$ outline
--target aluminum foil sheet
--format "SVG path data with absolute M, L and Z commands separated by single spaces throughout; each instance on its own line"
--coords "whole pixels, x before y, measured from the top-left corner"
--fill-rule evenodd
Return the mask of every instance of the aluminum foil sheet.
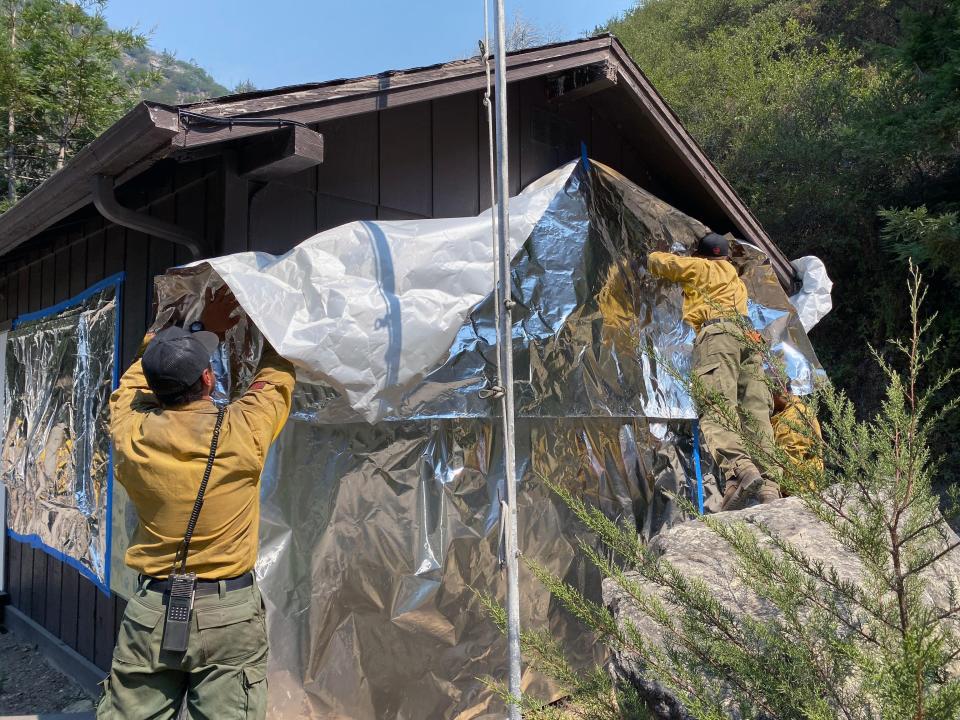
M 494 381 L 496 356 L 489 218 L 461 220 L 355 223 L 317 235 L 280 259 L 250 252 L 173 271 L 157 281 L 158 325 L 198 320 L 205 300 L 226 284 L 237 296 L 245 314 L 229 333 L 218 357 L 221 400 L 232 398 L 251 381 L 265 336 L 299 367 L 293 415 L 270 453 L 263 476 L 261 546 L 257 570 L 269 608 L 271 718 L 368 719 L 503 718 L 504 709 L 478 678 L 505 676 L 507 645 L 478 605 L 474 588 L 503 597 L 505 579 L 498 566 L 500 499 L 505 497 L 495 404 L 481 393 Z M 566 166 L 534 185 L 540 205 L 518 196 L 529 228 L 512 261 L 519 477 L 520 549 L 597 600 L 600 579 L 575 549 L 582 530 L 542 482 L 545 477 L 561 483 L 648 538 L 681 518 L 675 496 L 695 496 L 690 398 L 662 364 L 688 367 L 693 332 L 682 323 L 680 290 L 647 275 L 644 262 L 650 249 L 688 250 L 707 229 L 600 164 Z M 821 370 L 799 320 L 762 252 L 735 242 L 735 259 L 751 292 L 751 315 L 799 382 L 809 382 Z M 527 627 L 547 627 L 565 641 L 575 662 L 591 664 L 602 651 L 525 570 L 521 574 L 521 617 Z M 714 508 L 718 497 L 713 462 L 702 452 L 706 508 Z M 528 672 L 525 687 L 547 699 L 557 698 L 557 689 Z M 455 290 L 462 277 L 466 299 Z
M 396 388 L 412 386 L 446 353 L 469 311 L 490 292 L 492 275 L 489 211 L 473 218 L 435 219 L 398 222 L 355 221 L 308 239 L 279 259 L 262 253 L 243 253 L 209 261 L 276 349 L 297 365 L 303 381 L 329 383 L 354 412 L 372 424 L 394 411 Z M 519 250 L 568 178 L 571 168 L 566 166 L 540 179 L 511 201 L 510 247 Z
M 65 307 L 20 318 L 8 334 L 5 353 L 2 476 L 9 497 L 8 528 L 13 537 L 51 551 L 106 589 L 109 585 L 110 503 L 110 462 L 107 405 L 113 385 L 117 329 L 116 284 L 110 284 Z

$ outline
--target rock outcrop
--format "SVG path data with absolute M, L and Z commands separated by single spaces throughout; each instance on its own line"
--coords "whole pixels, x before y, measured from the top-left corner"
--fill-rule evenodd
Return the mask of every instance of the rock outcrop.
M 651 548 L 686 576 L 699 578 L 729 607 L 759 618 L 771 618 L 778 610 L 760 598 L 742 582 L 734 571 L 736 560 L 731 548 L 700 521 L 689 521 L 665 530 L 652 541 Z M 762 522 L 809 556 L 835 568 L 842 579 L 858 582 L 862 575 L 862 564 L 836 540 L 828 527 L 809 512 L 798 498 L 788 498 L 776 502 L 715 516 L 728 521 Z M 690 717 L 677 699 L 647 676 L 641 659 L 629 653 L 615 653 L 610 659 L 610 668 L 615 677 L 636 687 L 647 700 L 655 716 L 664 720 L 686 720 Z M 630 622 L 648 638 L 655 640 L 661 635 L 659 626 L 642 613 L 629 596 L 611 578 L 603 582 L 603 600 L 621 626 Z M 960 582 L 960 550 L 950 553 L 925 571 L 928 599 L 943 607 L 948 606 L 949 582 Z M 633 572 L 631 577 L 653 595 L 656 588 Z M 951 533 L 953 542 L 958 538 Z

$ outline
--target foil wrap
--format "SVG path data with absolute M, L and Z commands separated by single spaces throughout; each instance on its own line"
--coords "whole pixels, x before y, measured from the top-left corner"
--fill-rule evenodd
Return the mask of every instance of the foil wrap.
M 0 472 L 10 500 L 7 524 L 11 536 L 54 553 L 102 587 L 109 588 L 110 508 L 111 483 L 108 402 L 113 387 L 117 332 L 117 282 L 111 282 L 59 307 L 19 318 L 6 337 L 4 379 L 4 432 Z
M 261 544 L 257 572 L 268 608 L 270 717 L 340 719 L 502 718 L 505 710 L 479 678 L 505 676 L 506 643 L 480 607 L 475 590 L 505 595 L 505 575 L 499 570 L 500 500 L 505 497 L 496 403 L 485 395 L 497 376 L 490 217 L 464 219 L 353 223 L 319 234 L 280 258 L 249 252 L 178 269 L 157 279 L 157 326 L 199 319 L 205 299 L 227 284 L 246 313 L 228 334 L 217 358 L 220 400 L 227 401 L 245 388 L 254 374 L 265 337 L 298 368 L 292 417 L 270 452 L 262 478 Z M 687 252 L 708 229 L 600 164 L 564 166 L 510 201 L 518 217 L 512 263 L 520 549 L 592 598 L 599 599 L 600 577 L 576 549 L 584 531 L 544 485 L 544 477 L 560 483 L 648 537 L 682 518 L 675 497 L 695 495 L 690 397 L 664 363 L 687 369 L 694 333 L 682 322 L 680 289 L 648 275 L 645 256 L 653 249 Z M 765 256 L 749 244 L 734 242 L 734 258 L 751 294 L 750 314 L 798 383 L 809 384 L 822 372 L 802 326 Z M 521 610 L 524 627 L 546 627 L 563 639 L 575 664 L 591 664 L 603 652 L 522 567 Z M 717 507 L 716 467 L 702 452 L 706 508 Z M 558 690 L 528 670 L 524 687 L 546 699 L 558 698 Z

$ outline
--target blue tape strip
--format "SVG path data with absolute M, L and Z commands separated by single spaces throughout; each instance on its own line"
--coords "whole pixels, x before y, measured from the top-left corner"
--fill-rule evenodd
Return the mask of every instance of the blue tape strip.
M 694 420 L 692 424 L 693 432 L 693 458 L 697 484 L 697 495 L 698 509 L 701 516 L 704 512 L 704 492 L 700 453 L 700 441 L 699 422 Z
M 91 569 L 74 558 L 69 556 L 58 550 L 47 545 L 35 534 L 21 535 L 8 528 L 7 535 L 17 541 L 42 550 L 56 559 L 76 569 L 109 597 L 110 593 L 109 585 L 98 577 Z M 108 559 L 104 567 L 109 568 Z
M 583 141 L 581 141 L 581 159 L 584 170 L 589 171 L 591 167 L 588 155 L 587 148 L 587 144 Z
M 112 444 L 111 442 L 108 457 L 106 511 L 105 519 L 106 525 L 105 539 L 104 580 L 100 579 L 92 570 L 75 559 L 52 547 L 47 545 L 36 534 L 22 535 L 7 528 L 7 535 L 16 540 L 42 550 L 55 558 L 76 569 L 109 597 L 111 593 L 112 526 L 113 484 L 114 469 Z M 23 325 L 64 311 L 80 304 L 94 295 L 112 286 L 115 290 L 116 306 L 115 315 L 112 390 L 119 386 L 120 370 L 120 342 L 122 322 L 122 290 L 125 277 L 125 272 L 119 272 L 96 283 L 75 296 L 47 308 L 18 316 L 11 325 L 14 329 Z
M 71 308 L 83 302 L 102 290 L 113 285 L 118 285 L 124 281 L 125 272 L 119 272 L 89 287 L 80 293 L 64 301 L 40 310 L 18 316 L 13 322 L 12 327 L 16 328 L 25 323 L 35 321 Z

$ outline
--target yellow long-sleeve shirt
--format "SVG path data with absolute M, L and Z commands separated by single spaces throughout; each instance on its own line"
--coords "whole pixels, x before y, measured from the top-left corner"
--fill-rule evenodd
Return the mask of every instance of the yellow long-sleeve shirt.
M 636 283 L 629 282 L 636 274 L 624 258 L 610 267 L 607 278 L 600 290 L 597 297 L 599 309 L 604 323 L 604 341 L 612 343 L 618 352 L 630 354 L 636 350 L 637 338 L 635 330 L 639 304 Z
M 783 410 L 772 417 L 771 422 L 777 447 L 784 451 L 798 467 L 822 472 L 824 465 L 815 445 L 822 439 L 821 427 L 816 417 L 805 403 L 799 397 L 791 397 Z
M 734 266 L 725 260 L 714 260 L 697 257 L 680 256 L 664 252 L 651 252 L 648 257 L 648 270 L 652 275 L 680 284 L 684 295 L 683 319 L 698 332 L 705 321 L 716 318 L 747 314 L 747 291 Z
M 137 572 L 154 577 L 168 576 L 189 520 L 208 458 L 218 408 L 210 400 L 199 400 L 174 409 L 162 409 L 146 382 L 139 359 L 124 374 L 110 401 L 115 477 L 126 490 L 140 517 L 136 533 L 126 555 L 126 564 Z M 206 579 L 221 579 L 239 576 L 255 567 L 258 545 L 260 476 L 268 449 L 284 425 L 290 409 L 295 376 L 292 365 L 271 350 L 265 354 L 259 372 L 246 394 L 226 408 L 216 458 L 190 548 L 187 569 Z

